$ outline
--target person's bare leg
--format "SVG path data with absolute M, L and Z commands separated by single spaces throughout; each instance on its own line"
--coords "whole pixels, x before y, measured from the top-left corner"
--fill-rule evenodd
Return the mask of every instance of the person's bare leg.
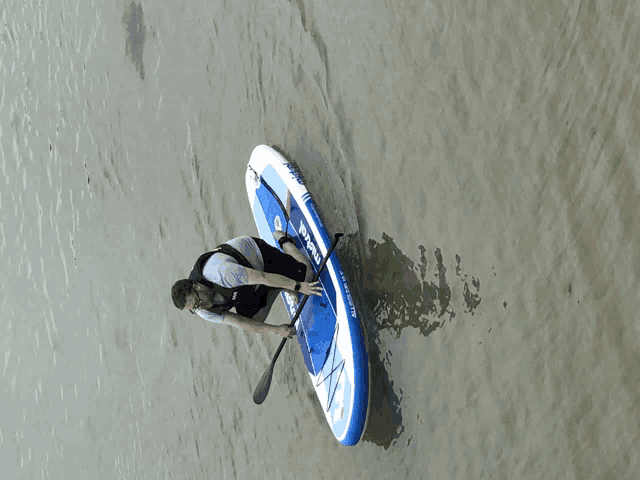
M 314 273 L 311 264 L 308 259 L 296 246 L 288 242 L 283 245 L 283 250 L 298 261 L 306 266 L 305 282 L 309 282 L 313 279 Z
M 314 273 L 311 265 L 307 257 L 293 244 L 287 241 L 283 246 L 283 251 L 298 261 L 306 266 L 306 272 L 304 281 L 309 282 L 313 279 Z M 300 297 L 299 293 L 293 291 L 285 290 L 287 296 L 293 307 L 296 309 L 300 301 Z M 277 243 L 285 234 L 285 233 L 277 229 L 274 233 L 274 237 Z
M 309 260 L 293 243 L 287 242 L 282 247 L 285 253 L 289 254 L 291 256 L 299 262 L 304 264 L 306 268 L 305 282 L 310 282 L 313 278 L 314 274 L 313 269 Z M 274 237 L 278 242 L 280 238 L 285 236 L 284 232 L 278 230 L 274 232 Z

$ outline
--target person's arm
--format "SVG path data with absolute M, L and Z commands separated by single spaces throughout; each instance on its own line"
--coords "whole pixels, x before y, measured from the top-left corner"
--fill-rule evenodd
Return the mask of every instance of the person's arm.
M 251 333 L 258 333 L 262 334 L 269 333 L 274 333 L 286 338 L 292 338 L 296 333 L 295 327 L 290 327 L 286 324 L 280 325 L 271 325 L 256 321 L 233 312 L 226 312 L 222 315 L 226 323 L 231 324 Z
M 290 278 L 279 274 L 269 273 L 253 269 L 247 268 L 246 269 L 248 280 L 247 284 L 262 284 L 269 287 L 283 289 L 295 294 L 296 293 L 301 293 L 307 295 L 322 295 L 322 288 L 318 281 L 314 282 L 299 282 L 301 286 L 299 292 L 295 291 L 296 280 Z

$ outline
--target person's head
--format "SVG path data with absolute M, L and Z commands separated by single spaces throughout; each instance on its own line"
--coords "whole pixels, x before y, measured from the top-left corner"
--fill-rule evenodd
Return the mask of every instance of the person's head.
M 184 309 L 187 303 L 189 296 L 193 296 L 195 292 L 194 285 L 194 281 L 187 279 L 182 279 L 175 282 L 171 289 L 171 294 L 174 305 L 180 310 Z

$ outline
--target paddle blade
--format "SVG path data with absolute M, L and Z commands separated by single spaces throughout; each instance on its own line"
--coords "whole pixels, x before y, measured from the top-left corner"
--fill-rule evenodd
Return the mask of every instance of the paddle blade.
M 269 391 L 272 379 L 274 368 L 275 362 L 272 361 L 260 380 L 254 391 L 253 398 L 255 404 L 259 405 L 263 403 L 267 396 Z

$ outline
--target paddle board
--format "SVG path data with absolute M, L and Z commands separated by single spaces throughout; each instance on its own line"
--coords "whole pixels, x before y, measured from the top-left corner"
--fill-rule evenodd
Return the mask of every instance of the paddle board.
M 367 349 L 360 318 L 352 298 L 344 273 L 334 251 L 319 278 L 324 291 L 322 296 L 310 296 L 296 323 L 297 337 L 305 364 L 327 421 L 338 441 L 345 445 L 355 445 L 361 439 L 366 423 L 369 400 L 369 365 Z M 297 168 L 273 148 L 260 144 L 253 150 L 246 170 L 246 187 L 256 225 L 261 238 L 274 247 L 279 248 L 273 236 L 275 230 L 284 231 L 294 238 L 297 247 L 308 257 L 316 272 L 330 246 L 332 237 L 326 229 Z M 280 293 L 291 322 L 298 308 L 288 294 Z

